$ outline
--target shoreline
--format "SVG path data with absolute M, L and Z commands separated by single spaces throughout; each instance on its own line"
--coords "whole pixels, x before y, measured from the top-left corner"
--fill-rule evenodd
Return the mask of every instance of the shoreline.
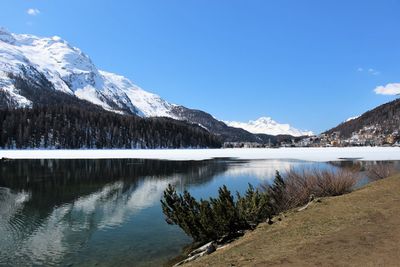
M 400 259 L 398 243 L 400 236 L 400 210 L 399 205 L 400 173 L 371 183 L 357 190 L 341 196 L 321 198 L 319 202 L 314 202 L 305 210 L 294 209 L 277 216 L 282 219 L 269 226 L 267 223 L 260 224 L 254 231 L 249 232 L 226 247 L 222 249 L 183 265 L 184 266 L 361 266 L 397 266 Z
M 17 159 L 150 159 L 159 160 L 186 161 L 190 160 L 197 161 L 219 158 L 228 158 L 246 160 L 255 160 L 259 159 L 268 160 L 299 160 L 319 162 L 351 160 L 370 161 L 381 161 L 400 160 L 400 147 L 334 147 L 324 148 L 318 147 L 316 148 L 241 148 L 217 149 L 144 149 L 140 150 L 130 149 L 94 149 L 90 150 L 82 149 L 73 150 L 57 149 L 50 150 L 44 149 L 8 150 L 0 150 L 0 158 Z

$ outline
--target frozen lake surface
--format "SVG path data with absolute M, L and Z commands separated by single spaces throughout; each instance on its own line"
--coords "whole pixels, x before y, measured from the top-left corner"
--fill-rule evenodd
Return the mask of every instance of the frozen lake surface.
M 129 159 L 149 159 L 172 160 L 176 161 L 185 160 L 203 160 L 217 158 L 228 158 L 245 159 L 249 160 L 254 159 L 286 159 L 312 161 L 322 162 L 331 161 L 342 159 L 356 159 L 369 161 L 386 160 L 400 160 L 400 147 L 354 147 L 338 148 L 335 147 L 331 148 L 293 148 L 265 149 L 260 148 L 248 149 L 163 149 L 131 150 L 126 149 L 122 150 L 117 149 L 113 150 L 100 149 L 96 150 L 0 150 L 0 158 L 3 157 L 17 159 L 120 159 L 124 158 Z

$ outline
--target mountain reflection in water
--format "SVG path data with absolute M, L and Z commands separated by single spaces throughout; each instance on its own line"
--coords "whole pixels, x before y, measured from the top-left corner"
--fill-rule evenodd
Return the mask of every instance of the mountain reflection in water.
M 219 185 L 225 184 L 234 191 L 244 191 L 249 182 L 255 185 L 273 179 L 276 169 L 281 171 L 302 166 L 310 166 L 315 164 L 310 162 L 274 160 L 239 161 L 227 159 L 220 159 L 201 161 L 185 161 L 179 162 L 151 160 L 113 160 L 16 160 L 0 163 L 0 246 L 0 265 L 88 265 L 158 265 L 178 254 L 183 246 L 191 241 L 179 228 L 165 223 L 159 202 L 167 185 L 172 183 L 181 191 L 188 189 L 197 197 L 208 197 L 216 194 Z

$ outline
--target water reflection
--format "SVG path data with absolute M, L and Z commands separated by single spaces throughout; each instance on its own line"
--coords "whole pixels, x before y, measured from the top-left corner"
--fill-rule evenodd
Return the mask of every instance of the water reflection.
M 256 178 L 263 182 L 267 182 L 271 180 L 275 175 L 276 171 L 283 172 L 300 166 L 305 167 L 309 165 L 315 165 L 315 163 L 309 162 L 300 161 L 292 160 L 254 160 L 250 161 L 236 161 L 229 165 L 229 167 L 225 173 L 226 175 L 234 177 L 240 177 L 244 176 Z
M 18 160 L 1 164 L 0 189 L 0 236 L 4 237 L 0 244 L 0 264 L 18 265 L 45 264 L 62 264 L 66 254 L 72 254 L 82 249 L 88 242 L 95 231 L 106 231 L 120 226 L 144 209 L 159 206 L 159 201 L 165 188 L 169 183 L 175 184 L 180 188 L 206 183 L 216 175 L 226 170 L 227 164 L 223 162 L 185 162 L 114 160 L 30 160 L 22 161 Z M 160 220 L 163 215 L 159 214 Z
M 179 190 L 188 189 L 198 197 L 207 197 L 217 190 L 218 185 L 226 184 L 235 190 L 244 191 L 248 182 L 255 184 L 271 180 L 274 176 L 276 170 L 282 171 L 303 166 L 314 166 L 314 163 L 295 161 L 273 160 L 237 161 L 225 159 L 198 161 L 175 162 L 151 160 L 125 160 L 18 160 L 0 163 L 0 250 L 0 265 L 20 266 L 41 265 L 136 265 L 159 265 L 165 260 L 178 254 L 183 245 L 191 241 L 179 228 L 169 226 L 164 222 L 159 201 L 167 184 L 175 184 Z

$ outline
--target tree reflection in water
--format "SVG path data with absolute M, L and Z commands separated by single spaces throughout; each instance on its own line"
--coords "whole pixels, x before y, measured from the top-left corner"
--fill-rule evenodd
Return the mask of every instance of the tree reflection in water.
M 0 243 L 0 265 L 62 265 L 87 263 L 100 265 L 123 264 L 147 265 L 151 263 L 158 265 L 179 252 L 183 245 L 191 241 L 179 228 L 169 226 L 164 222 L 159 202 L 164 190 L 169 183 L 176 185 L 179 190 L 203 188 L 201 197 L 208 197 L 211 190 L 216 190 L 218 177 L 228 177 L 234 181 L 232 186 L 247 187 L 248 177 L 256 177 L 260 182 L 266 178 L 272 178 L 275 170 L 283 170 L 306 163 L 293 161 L 237 161 L 229 159 L 220 159 L 201 161 L 176 161 L 117 159 L 103 160 L 47 160 L 15 160 L 0 163 L 0 235 L 3 239 Z

